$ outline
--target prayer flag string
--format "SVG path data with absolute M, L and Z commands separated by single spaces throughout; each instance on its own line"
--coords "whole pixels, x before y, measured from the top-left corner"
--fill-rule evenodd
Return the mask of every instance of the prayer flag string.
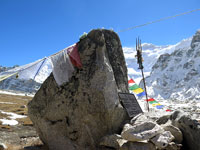
M 145 91 L 141 88 L 136 83 L 133 79 L 129 78 L 128 82 L 129 86 L 129 90 L 133 92 L 134 93 L 139 97 L 145 96 Z M 163 109 L 164 107 L 164 105 L 161 105 L 159 102 L 152 98 L 150 98 L 146 100 L 150 104 L 157 109 Z M 165 110 L 168 111 L 172 111 L 169 109 Z

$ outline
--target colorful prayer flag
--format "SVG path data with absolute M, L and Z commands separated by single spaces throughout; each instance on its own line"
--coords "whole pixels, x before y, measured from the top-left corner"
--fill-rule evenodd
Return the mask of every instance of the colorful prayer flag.
M 136 82 L 132 79 L 128 80 L 129 85 L 130 83 L 134 83 Z
M 163 105 L 157 105 L 156 107 L 157 109 L 161 109 L 165 106 Z
M 139 88 L 132 91 L 137 94 L 144 92 L 142 91 L 145 91 L 141 88 Z
M 153 104 L 158 103 L 158 102 L 154 100 L 155 101 L 149 101 L 150 104 Z
M 168 109 L 165 111 L 173 111 L 169 109 Z
M 155 103 L 151 105 L 154 107 L 162 104 L 159 103 Z
M 131 86 L 130 85 L 129 90 L 135 90 L 139 88 L 140 88 L 137 84 L 135 84 Z
M 144 90 L 142 93 L 137 94 L 138 97 L 145 96 L 146 94 Z
M 150 99 L 146 100 L 150 102 L 151 101 L 155 101 L 155 99 L 151 98 Z

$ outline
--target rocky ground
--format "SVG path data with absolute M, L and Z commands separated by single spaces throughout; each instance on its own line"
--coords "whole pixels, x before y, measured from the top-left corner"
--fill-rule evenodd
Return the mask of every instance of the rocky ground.
M 45 148 L 39 138 L 32 123 L 28 117 L 27 116 L 27 109 L 26 105 L 32 98 L 33 97 L 23 96 L 10 95 L 4 94 L 0 94 L 0 149 L 4 149 L 1 147 L 6 147 L 10 150 L 45 150 Z

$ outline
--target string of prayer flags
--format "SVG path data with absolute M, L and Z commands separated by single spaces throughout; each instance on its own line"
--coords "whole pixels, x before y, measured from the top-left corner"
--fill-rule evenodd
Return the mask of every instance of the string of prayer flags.
M 129 86 L 129 90 L 130 90 L 135 93 L 138 97 L 141 97 L 146 95 L 145 91 L 137 85 L 133 79 L 129 78 L 128 82 Z M 154 99 L 152 98 L 147 99 L 149 100 L 145 100 L 154 107 L 158 109 L 161 109 L 165 106 L 163 105 L 162 105 Z M 168 111 L 172 111 L 170 110 L 165 110 Z
M 140 97 L 145 95 L 145 91 L 137 85 L 133 79 L 129 79 L 128 81 L 129 85 L 129 90 L 130 90 L 136 94 L 136 95 Z
M 152 106 L 158 108 L 156 109 L 161 109 L 165 106 L 163 105 L 162 105 L 154 99 L 152 98 L 151 98 L 147 100 Z

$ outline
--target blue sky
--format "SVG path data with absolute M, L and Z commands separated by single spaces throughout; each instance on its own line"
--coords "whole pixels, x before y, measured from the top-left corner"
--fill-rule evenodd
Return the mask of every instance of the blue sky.
M 4 66 L 23 65 L 52 54 L 78 41 L 80 35 L 84 32 L 88 32 L 92 29 L 97 28 L 101 28 L 112 29 L 116 31 L 138 25 L 165 17 L 200 8 L 200 0 L 103 0 L 99 1 L 91 0 L 0 0 L 0 65 Z M 135 39 L 139 35 L 143 42 L 154 43 L 152 44 L 161 45 L 174 44 L 185 38 L 192 36 L 200 26 L 200 11 L 189 14 L 172 19 L 139 28 L 118 34 L 123 46 L 130 47 L 135 45 Z

